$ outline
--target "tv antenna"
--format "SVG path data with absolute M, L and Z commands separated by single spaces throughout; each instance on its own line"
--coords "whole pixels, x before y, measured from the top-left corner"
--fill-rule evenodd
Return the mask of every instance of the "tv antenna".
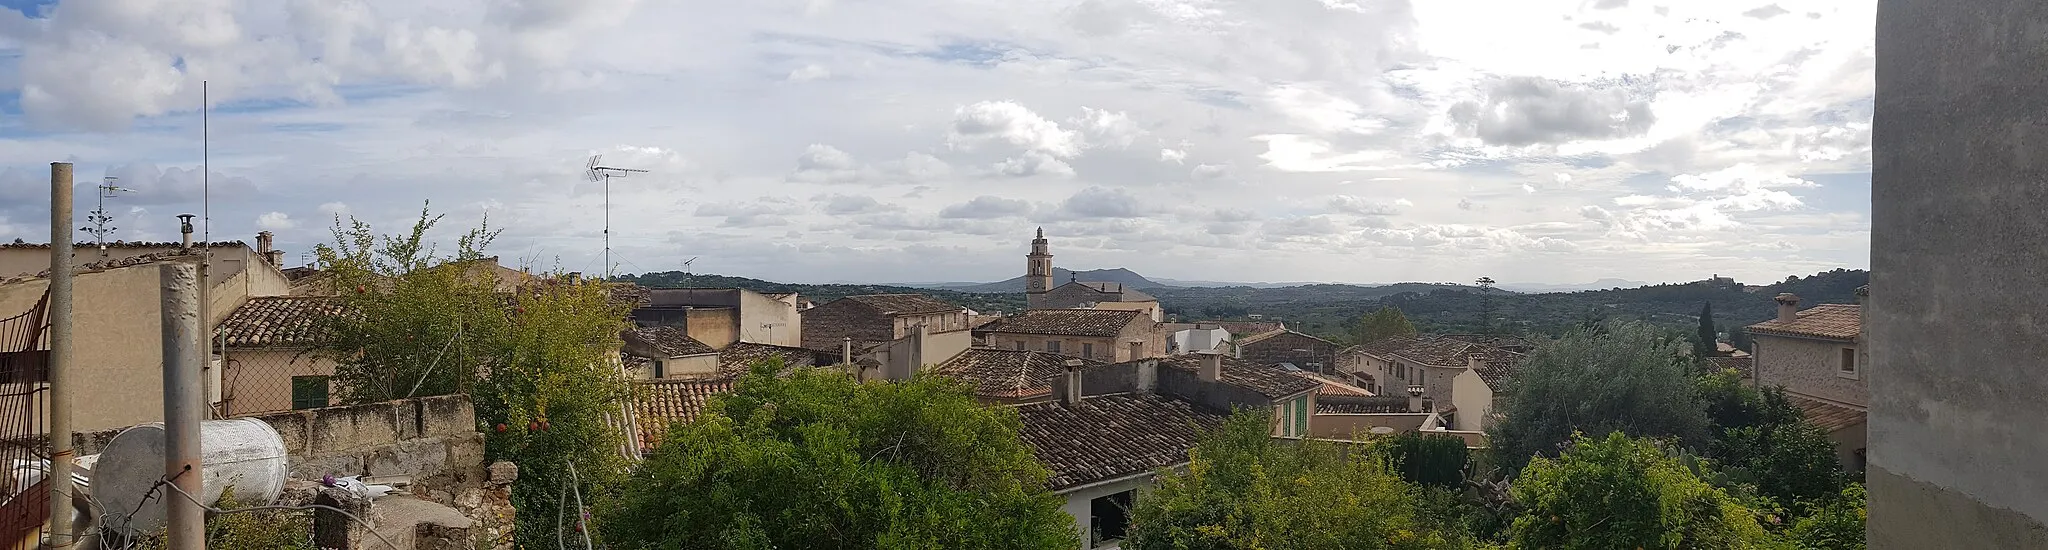
M 101 184 L 97 185 L 98 193 L 97 208 L 88 214 L 87 219 L 93 225 L 80 228 L 80 230 L 93 235 L 103 257 L 106 253 L 106 236 L 111 234 L 119 228 L 108 225 L 114 219 L 104 210 L 104 201 L 109 198 L 115 198 L 118 192 L 130 190 L 116 186 L 119 177 L 105 176 Z
M 612 275 L 612 265 L 609 258 L 610 249 L 609 244 L 609 180 L 613 177 L 624 177 L 632 173 L 647 173 L 647 170 L 605 166 L 601 165 L 601 154 L 591 155 L 586 166 L 586 175 L 590 182 L 602 182 L 604 186 L 604 227 L 603 231 L 604 245 L 604 278 L 608 281 Z
M 693 257 L 689 259 L 684 261 L 680 264 L 682 265 L 684 273 L 689 274 L 691 271 L 691 266 L 698 257 Z

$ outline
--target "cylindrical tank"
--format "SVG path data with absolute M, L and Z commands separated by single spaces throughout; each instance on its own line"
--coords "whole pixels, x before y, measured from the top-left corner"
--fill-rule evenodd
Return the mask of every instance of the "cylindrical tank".
M 161 422 L 130 427 L 108 443 L 93 469 L 92 492 L 104 509 L 100 524 L 130 533 L 149 533 L 164 524 L 164 498 L 185 498 L 167 486 L 151 492 L 165 472 L 166 433 Z M 251 418 L 201 422 L 202 494 L 196 495 L 203 504 L 211 507 L 230 488 L 237 502 L 268 504 L 280 494 L 288 474 L 287 452 L 279 434 L 269 425 Z

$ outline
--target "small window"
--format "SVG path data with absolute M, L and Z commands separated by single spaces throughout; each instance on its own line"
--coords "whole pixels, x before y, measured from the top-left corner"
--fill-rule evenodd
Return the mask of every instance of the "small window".
M 657 360 L 654 361 L 652 377 L 658 379 L 665 377 L 665 361 Z
M 1024 341 L 1019 340 L 1014 342 L 1014 349 L 1020 351 L 1025 350 L 1026 345 Z
M 1056 340 L 1048 340 L 1046 343 L 1046 351 L 1053 353 L 1061 353 L 1061 342 Z
M 292 409 L 300 409 L 320 408 L 329 406 L 329 376 L 295 376 L 291 378 L 292 388 Z
M 1840 354 L 1839 374 L 1852 377 L 1858 375 L 1857 354 L 1856 348 L 1841 348 Z
M 1089 529 L 1089 548 L 1098 548 L 1119 542 L 1126 536 L 1129 523 L 1129 511 L 1133 503 L 1135 490 L 1129 490 L 1090 500 Z
M 1085 342 L 1081 344 L 1081 357 L 1093 357 L 1094 353 L 1093 348 L 1093 344 Z

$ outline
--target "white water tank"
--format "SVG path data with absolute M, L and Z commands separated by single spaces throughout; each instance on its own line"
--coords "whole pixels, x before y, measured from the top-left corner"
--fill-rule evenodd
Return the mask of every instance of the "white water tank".
M 129 427 L 107 444 L 93 468 L 93 495 L 103 506 L 102 526 L 124 526 L 130 532 L 148 533 L 164 525 L 165 498 L 185 498 L 167 487 L 150 493 L 165 472 L 166 433 L 161 422 Z M 288 475 L 287 451 L 279 434 L 269 425 L 253 418 L 201 422 L 202 493 L 195 495 L 205 506 L 215 505 L 225 489 L 232 488 L 234 500 L 244 503 L 268 504 L 280 494 Z

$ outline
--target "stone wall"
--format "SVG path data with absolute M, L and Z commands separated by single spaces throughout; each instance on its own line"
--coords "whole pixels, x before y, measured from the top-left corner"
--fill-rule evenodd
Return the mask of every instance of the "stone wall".
M 1824 340 L 1757 335 L 1754 339 L 1754 366 L 1758 383 L 1765 386 L 1778 385 L 1797 393 L 1859 406 L 1866 405 L 1868 401 L 1861 370 L 1868 367 L 1860 367 L 1854 378 L 1839 374 L 1842 349 L 1858 347 L 1855 343 Z
M 452 508 L 477 522 L 477 537 L 496 541 L 511 531 L 509 496 L 503 478 L 492 484 L 485 460 L 483 434 L 478 432 L 472 404 L 466 394 L 292 411 L 250 417 L 267 423 L 277 430 L 288 452 L 290 477 L 300 482 L 318 480 L 323 476 L 403 476 L 411 478 L 409 490 L 417 499 Z M 120 429 L 78 434 L 73 440 L 80 455 L 99 453 Z

